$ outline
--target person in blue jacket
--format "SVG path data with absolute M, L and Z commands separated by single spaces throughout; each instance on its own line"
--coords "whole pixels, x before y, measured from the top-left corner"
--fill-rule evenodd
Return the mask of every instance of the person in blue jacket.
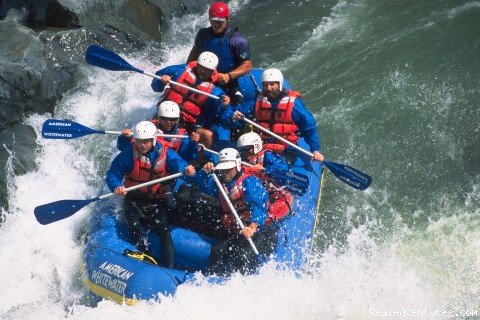
M 135 140 L 130 147 L 124 149 L 114 158 L 106 175 L 106 182 L 109 188 L 116 194 L 125 196 L 123 207 L 123 213 L 128 226 L 130 235 L 136 247 L 146 253 L 148 248 L 142 236 L 142 229 L 149 229 L 156 233 L 160 239 L 161 245 L 161 257 L 157 261 L 163 261 L 163 265 L 168 268 L 174 268 L 173 243 L 168 227 L 168 214 L 174 209 L 167 205 L 165 187 L 161 184 L 156 184 L 129 192 L 125 192 L 126 188 L 166 176 L 171 173 L 183 172 L 188 176 L 194 176 L 196 172 L 193 166 L 187 164 L 176 152 L 169 148 L 167 143 L 156 139 L 157 129 L 151 121 L 142 121 L 135 126 L 133 136 Z
M 193 61 L 187 64 L 183 64 L 170 66 L 157 71 L 156 74 L 161 76 L 161 80 L 155 78 L 152 82 L 151 86 L 154 91 L 163 93 L 162 101 L 172 101 L 178 104 L 180 108 L 180 126 L 184 127 L 189 133 L 194 132 L 200 135 L 200 142 L 207 147 L 211 146 L 213 139 L 212 126 L 218 122 L 219 117 L 223 111 L 230 103 L 230 99 L 221 88 L 215 86 L 218 80 L 218 73 L 216 69 L 218 64 L 218 57 L 214 54 L 210 52 L 204 52 L 199 56 L 197 61 Z M 197 93 L 169 82 L 172 80 L 186 86 L 191 87 L 211 95 L 219 97 L 219 99 L 215 99 L 206 95 Z
M 319 135 L 317 134 L 316 122 L 313 116 L 308 110 L 300 99 L 300 93 L 292 90 L 286 91 L 283 87 L 283 75 L 280 70 L 273 68 L 265 70 L 262 74 L 262 92 L 257 94 L 256 100 L 248 101 L 234 108 L 228 106 L 221 116 L 221 122 L 227 126 L 234 130 L 239 130 L 243 127 L 243 123 L 239 121 L 245 117 L 256 122 L 274 133 L 291 142 L 296 144 L 300 136 L 304 138 L 314 156 L 313 160 L 322 162 L 325 158 L 320 152 L 321 148 Z M 262 141 L 274 143 L 285 144 L 269 136 L 262 133 Z M 291 146 L 285 149 L 290 150 Z
M 257 259 L 245 238 L 252 238 L 261 254 L 268 255 L 272 253 L 276 245 L 277 231 L 275 224 L 269 224 L 269 195 L 262 182 L 253 175 L 243 173 L 241 166 L 240 154 L 234 148 L 225 148 L 219 152 L 219 162 L 215 167 L 212 162 L 205 164 L 195 177 L 196 184 L 201 192 L 214 196 L 220 196 L 221 210 L 220 219 L 226 239 L 213 246 L 210 261 L 211 271 L 215 273 L 223 273 L 227 271 L 227 259 L 233 266 L 234 271 L 249 272 L 257 266 Z M 245 226 L 241 231 L 226 201 L 220 193 L 211 174 L 214 170 L 218 172 L 219 179 L 229 198 Z
M 274 169 L 278 171 L 287 171 L 289 167 L 288 163 L 281 153 L 285 150 L 285 146 L 278 144 L 263 144 L 260 135 L 254 132 L 249 132 L 240 136 L 236 146 L 241 156 L 242 160 L 251 164 L 256 171 L 260 171 L 264 169 Z
M 240 33 L 235 29 L 229 26 L 229 22 L 230 12 L 228 6 L 223 2 L 214 2 L 209 9 L 209 15 L 210 27 L 200 29 L 197 34 L 195 40 L 194 45 L 188 57 L 187 62 L 194 61 L 202 52 L 209 51 L 215 53 L 220 60 L 218 68 L 219 74 L 219 83 L 232 100 L 232 104 L 236 104 L 242 101 L 243 97 L 238 86 L 238 78 L 250 72 L 252 68 L 251 55 L 248 40 Z

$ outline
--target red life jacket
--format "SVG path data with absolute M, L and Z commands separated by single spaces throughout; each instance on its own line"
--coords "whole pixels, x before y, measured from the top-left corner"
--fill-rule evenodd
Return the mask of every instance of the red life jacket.
M 280 101 L 276 110 L 275 114 L 272 114 L 272 107 L 267 97 L 262 94 L 259 95 L 256 101 L 254 111 L 255 117 L 261 126 L 271 131 L 293 143 L 297 142 L 299 138 L 297 134 L 298 129 L 297 125 L 293 122 L 292 115 L 293 108 L 295 103 L 295 99 L 301 96 L 300 92 L 290 90 Z M 261 133 L 262 139 L 265 139 L 267 136 Z
M 264 166 L 264 161 L 265 153 L 268 151 L 278 154 L 282 153 L 285 149 L 286 145 L 275 143 L 266 143 L 268 144 L 264 144 L 262 150 L 260 151 L 249 159 L 248 162 L 253 165 L 259 164 L 263 166 Z
M 157 140 L 162 146 L 156 161 L 153 166 L 147 156 L 143 156 L 139 151 L 135 143 L 133 145 L 133 153 L 134 163 L 133 170 L 125 175 L 125 187 L 130 187 L 166 176 L 167 174 L 166 163 L 167 151 L 169 147 L 169 144 L 161 140 Z M 165 198 L 165 193 L 164 186 L 160 184 L 155 184 L 150 186 L 138 189 L 142 192 L 151 194 L 158 198 Z
M 173 149 L 177 152 L 179 151 L 182 143 L 184 139 L 180 138 L 167 138 L 160 136 L 158 136 L 156 141 L 161 140 L 169 143 L 169 147 Z M 188 135 L 187 131 L 186 129 L 182 127 L 178 127 L 175 133 L 172 134 L 179 135 Z M 159 127 L 159 120 L 157 119 L 152 119 L 151 122 L 155 124 L 157 128 L 161 130 Z
M 179 106 L 181 111 L 181 117 L 182 123 L 189 124 L 195 124 L 199 115 L 201 114 L 201 107 L 208 97 L 202 94 L 196 93 L 187 89 L 176 86 L 174 84 L 170 84 L 170 88 L 165 90 L 163 101 L 167 100 L 176 102 Z M 176 82 L 192 87 L 194 87 L 199 90 L 207 93 L 211 93 L 215 87 L 214 83 L 218 80 L 218 74 L 217 69 L 213 72 L 209 82 L 205 81 L 195 86 L 197 78 L 193 70 L 197 67 L 197 61 L 192 61 L 187 66 L 184 72 L 179 77 Z
M 182 144 L 185 139 L 181 138 L 167 138 L 169 139 L 168 142 L 170 143 L 170 147 L 174 149 L 177 153 L 179 151 Z M 178 128 L 175 134 L 178 135 L 188 135 L 187 131 L 185 128 L 181 127 L 179 128 Z
M 260 178 L 265 186 L 269 196 L 268 211 L 268 217 L 265 222 L 265 226 L 267 226 L 273 222 L 281 219 L 291 212 L 291 204 L 293 200 L 293 196 L 288 191 L 274 187 L 272 183 L 266 183 L 264 179 L 270 179 L 264 174 Z M 237 212 L 242 222 L 248 221 L 251 217 L 251 215 L 243 198 L 243 179 L 253 175 L 247 168 L 237 180 L 229 191 L 223 186 L 233 206 Z M 223 196 L 220 193 L 220 201 L 224 214 L 222 218 L 222 223 L 226 229 L 235 232 L 239 230 L 236 220 Z

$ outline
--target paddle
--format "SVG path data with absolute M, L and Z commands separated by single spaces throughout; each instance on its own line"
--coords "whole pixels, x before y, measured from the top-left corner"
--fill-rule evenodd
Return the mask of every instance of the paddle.
M 323 163 L 336 177 L 350 186 L 358 190 L 362 191 L 368 188 L 372 181 L 372 178 L 368 175 L 354 168 L 347 165 L 328 161 L 329 160 L 324 160 Z M 285 143 L 303 153 L 313 158 L 313 153 L 309 152 L 289 141 L 281 137 L 267 129 L 248 119 L 244 117 L 243 120 L 249 124 L 279 140 Z
M 126 61 L 117 54 L 111 51 L 101 47 L 97 45 L 90 45 L 86 52 L 86 62 L 94 66 L 113 71 L 133 71 L 139 73 L 161 80 L 161 77 L 154 74 L 140 69 L 133 66 Z M 219 97 L 203 91 L 182 84 L 174 81 L 170 79 L 169 83 L 209 97 L 218 100 Z
M 303 195 L 306 191 L 309 185 L 309 178 L 302 174 L 295 172 L 287 170 L 283 170 L 278 168 L 264 168 L 265 173 L 270 177 L 288 190 L 298 195 Z M 203 144 L 199 144 L 199 147 L 208 152 L 219 156 L 219 153 L 215 151 L 205 147 Z M 247 162 L 241 161 L 242 165 L 249 167 L 253 167 L 253 165 Z
M 72 121 L 66 120 L 48 119 L 43 123 L 42 130 L 42 137 L 48 139 L 69 139 L 78 138 L 86 135 L 95 134 L 113 134 L 117 135 L 121 134 L 121 131 L 110 131 L 93 129 Z M 190 137 L 182 135 L 160 134 L 156 134 L 159 136 L 169 138 L 188 138 Z
M 95 198 L 83 200 L 61 200 L 38 206 L 34 210 L 35 217 L 40 224 L 45 225 L 67 218 L 71 216 L 84 207 L 89 204 L 115 195 L 115 193 L 110 193 Z M 127 192 L 151 185 L 174 179 L 183 176 L 183 173 L 178 173 L 161 178 L 144 183 L 125 189 Z
M 245 227 L 238 214 L 233 206 L 217 176 L 213 171 L 212 175 L 217 186 L 235 218 L 238 225 L 241 229 L 244 229 Z M 255 245 L 250 237 L 246 237 L 246 238 L 255 254 L 256 254 L 258 257 L 259 253 Z

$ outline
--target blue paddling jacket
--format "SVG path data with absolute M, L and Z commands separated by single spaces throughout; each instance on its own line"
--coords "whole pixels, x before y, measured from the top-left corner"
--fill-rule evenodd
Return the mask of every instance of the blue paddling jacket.
M 268 208 L 269 196 L 261 181 L 256 176 L 249 176 L 243 180 L 242 184 L 243 190 L 243 199 L 251 215 L 249 222 L 256 222 L 260 227 L 264 226 L 268 216 Z M 216 197 L 219 196 L 219 190 L 212 176 L 208 174 L 203 170 L 199 170 L 195 178 L 195 181 L 200 191 Z M 227 187 L 227 195 L 241 175 L 239 175 L 224 185 Z

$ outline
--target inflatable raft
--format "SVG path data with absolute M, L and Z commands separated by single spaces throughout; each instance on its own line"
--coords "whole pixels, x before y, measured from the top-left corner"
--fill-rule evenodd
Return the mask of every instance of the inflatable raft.
M 98 202 L 94 209 L 89 222 L 89 229 L 86 239 L 84 252 L 85 282 L 90 291 L 100 297 L 131 305 L 143 300 L 159 299 L 164 295 L 174 294 L 178 286 L 195 280 L 195 272 L 209 273 L 209 259 L 211 248 L 218 240 L 185 228 L 171 225 L 174 248 L 175 269 L 168 269 L 151 263 L 128 253 L 136 250 L 129 236 L 126 224 L 121 217 L 121 199 L 115 199 Z M 310 250 L 318 213 L 323 173 L 321 164 L 303 160 L 299 156 L 290 168 L 292 172 L 301 174 L 308 179 L 308 187 L 302 195 L 295 196 L 292 212 L 288 217 L 278 222 L 279 231 L 273 259 L 287 268 L 300 269 L 305 265 L 307 254 Z M 262 70 L 254 69 L 251 73 L 239 79 L 239 84 L 245 100 L 253 99 L 260 88 Z M 230 144 L 230 131 L 220 127 L 215 129 L 216 149 L 220 149 Z M 156 257 L 160 252 L 160 244 L 155 235 L 149 234 L 149 251 Z M 212 281 L 219 282 L 226 279 L 211 276 Z M 303 140 L 300 140 L 300 146 L 307 147 Z M 287 82 L 284 87 L 288 88 Z
M 121 202 L 116 199 L 99 202 L 91 215 L 84 253 L 84 262 L 86 274 L 85 283 L 92 292 L 101 297 L 113 300 L 119 303 L 134 304 L 141 300 L 160 299 L 162 295 L 174 294 L 177 287 L 195 279 L 194 273 L 198 271 L 208 274 L 208 264 L 211 247 L 217 240 L 184 228 L 171 226 L 171 231 L 175 252 L 176 269 L 167 269 L 125 254 L 126 249 L 132 251 L 136 250 L 129 238 L 127 227 L 120 214 Z M 319 209 L 322 175 L 322 167 L 320 163 L 312 163 L 311 168 L 307 168 L 299 158 L 292 168 L 292 171 L 301 173 L 309 178 L 309 186 L 303 195 L 294 197 L 293 214 L 278 222 L 279 229 L 276 248 L 273 259 L 289 268 L 300 269 L 305 265 L 307 255 L 311 248 L 311 243 L 314 232 Z M 149 249 L 156 256 L 160 251 L 159 239 L 150 234 L 149 239 L 150 244 Z
M 90 217 L 83 255 L 86 286 L 98 297 L 111 299 L 119 303 L 134 304 L 141 300 L 159 299 L 163 296 L 174 294 L 180 285 L 194 282 L 199 273 L 204 274 L 210 283 L 223 283 L 228 277 L 213 274 L 209 262 L 212 248 L 219 240 L 198 232 L 195 224 L 185 224 L 191 228 L 170 225 L 173 240 L 176 265 L 170 270 L 149 262 L 142 253 L 136 253 L 128 232 L 121 210 L 122 199 L 113 193 L 106 194 L 102 191 L 102 195 L 95 198 L 78 200 L 60 200 L 35 207 L 34 214 L 40 224 L 46 225 L 69 217 L 91 203 L 97 203 Z M 291 205 L 291 213 L 282 220 L 275 222 L 278 232 L 273 254 L 261 257 L 262 263 L 269 259 L 274 260 L 282 266 L 295 270 L 301 270 L 305 265 L 310 250 L 318 216 L 322 185 L 323 169 L 326 168 L 340 180 L 355 189 L 362 191 L 367 189 L 373 180 L 370 176 L 350 166 L 325 160 L 321 163 L 311 161 L 313 154 L 305 150 L 307 146 L 304 140 L 300 139 L 297 145 L 289 144 L 300 152 L 296 157 L 289 157 L 289 170 L 274 178 L 278 181 L 283 181 L 282 186 L 295 192 L 295 197 Z M 119 134 L 117 132 L 92 129 L 68 120 L 47 119 L 42 128 L 42 136 L 47 139 L 70 139 L 96 133 L 106 133 Z M 87 51 L 87 62 L 110 70 L 121 71 L 128 70 L 154 76 L 132 66 L 116 54 L 96 46 L 91 46 Z M 240 84 L 245 100 L 253 98 L 260 82 L 261 70 L 255 69 L 252 73 L 240 79 Z M 217 150 L 235 144 L 230 139 L 230 132 L 220 127 L 215 129 L 215 142 L 212 148 Z M 161 250 L 158 239 L 150 232 L 148 241 L 149 245 L 148 249 L 153 256 L 158 257 Z M 253 121 L 243 119 L 249 124 L 261 130 L 265 130 Z M 226 256 L 224 267 L 232 265 Z M 177 187 L 181 182 L 181 172 L 178 176 Z M 200 211 L 200 206 L 193 206 Z M 210 209 L 202 212 L 211 213 Z

